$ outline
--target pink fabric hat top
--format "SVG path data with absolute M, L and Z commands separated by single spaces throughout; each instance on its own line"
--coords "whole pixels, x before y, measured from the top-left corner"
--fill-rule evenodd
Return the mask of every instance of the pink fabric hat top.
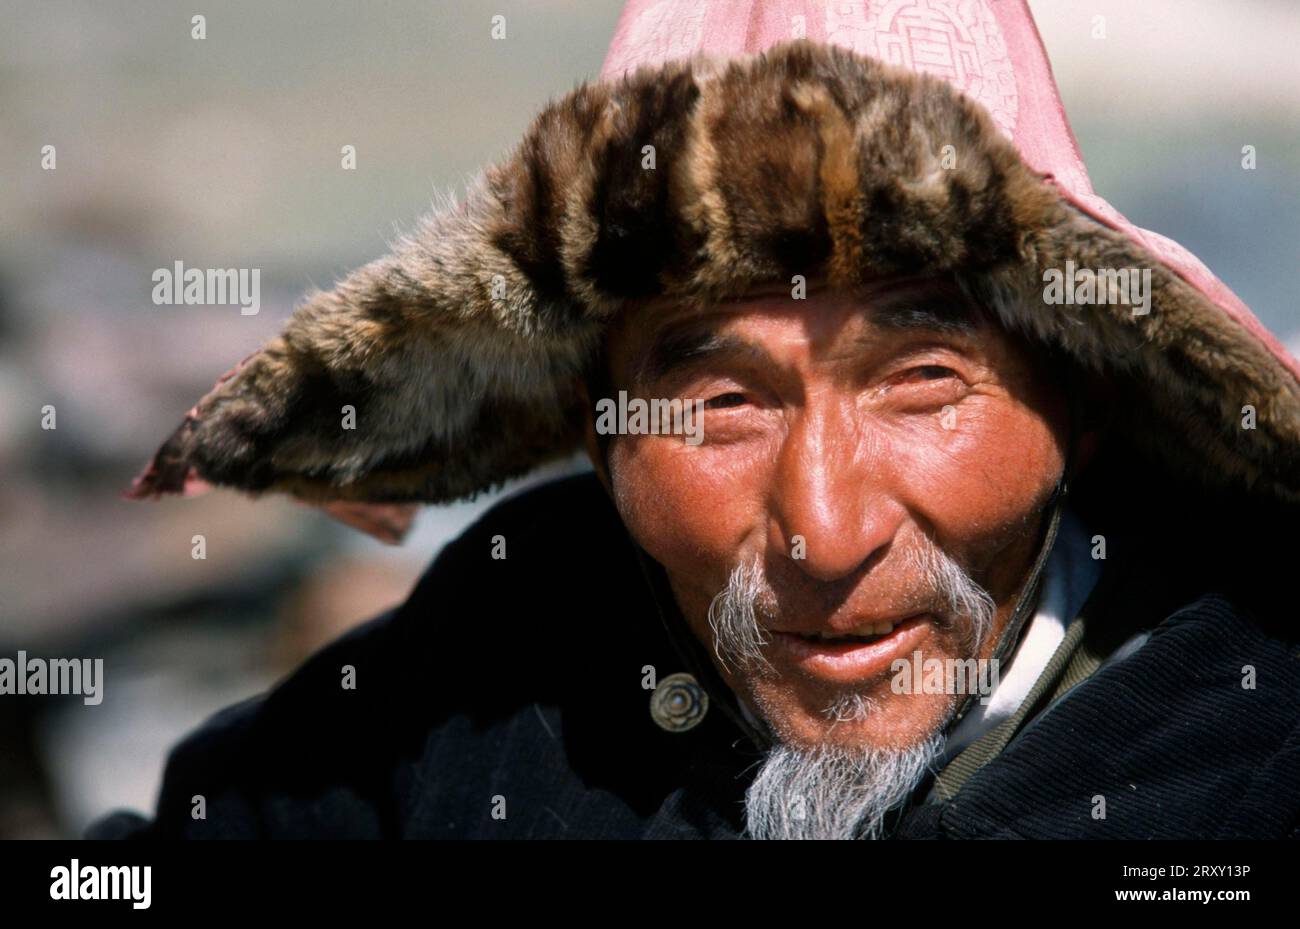
M 1163 235 L 1134 226 L 1094 191 L 1067 120 L 1043 44 L 1025 0 L 627 0 L 600 75 L 611 79 L 636 68 L 703 53 L 724 57 L 759 52 L 779 42 L 797 37 L 842 46 L 865 56 L 941 77 L 986 108 L 1029 165 L 1046 175 L 1076 205 L 1106 225 L 1121 231 L 1192 285 L 1261 342 L 1300 380 L 1300 366 L 1236 295 L 1191 253 Z

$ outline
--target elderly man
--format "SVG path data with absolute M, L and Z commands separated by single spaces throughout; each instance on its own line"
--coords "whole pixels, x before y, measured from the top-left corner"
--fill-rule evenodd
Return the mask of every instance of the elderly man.
M 788 6 L 631 3 L 600 82 L 583 86 L 543 111 L 513 155 L 386 256 L 304 303 L 280 338 L 246 361 L 195 407 L 137 484 L 137 497 L 181 491 L 198 482 L 298 495 L 376 533 L 399 533 L 407 504 L 469 496 L 585 444 L 595 470 L 503 501 L 442 553 L 405 604 L 326 648 L 271 693 L 222 712 L 173 752 L 155 820 L 107 819 L 94 833 L 162 836 L 675 837 L 1294 837 L 1300 824 L 1300 660 L 1283 590 L 1287 557 L 1268 532 L 1293 525 L 1300 488 L 1300 388 L 1296 365 L 1231 293 L 1177 245 L 1130 226 L 1089 189 L 1027 10 L 1020 3 L 934 2 L 920 6 L 802 3 L 794 42 Z M 909 71 L 921 26 L 931 53 L 938 36 L 973 43 L 951 74 Z

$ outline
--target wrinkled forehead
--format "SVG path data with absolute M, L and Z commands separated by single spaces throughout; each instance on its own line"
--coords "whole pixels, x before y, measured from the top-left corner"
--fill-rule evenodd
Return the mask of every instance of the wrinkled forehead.
M 692 351 L 697 342 L 724 330 L 741 328 L 745 322 L 779 318 L 796 321 L 810 342 L 827 342 L 847 330 L 877 332 L 881 337 L 922 331 L 971 335 L 993 328 L 985 312 L 949 277 L 913 277 L 876 280 L 851 291 L 830 289 L 824 279 L 812 279 L 801 285 L 771 284 L 753 288 L 740 297 L 707 305 L 696 305 L 660 298 L 643 301 L 629 308 L 611 332 L 608 347 L 615 368 L 651 371 Z

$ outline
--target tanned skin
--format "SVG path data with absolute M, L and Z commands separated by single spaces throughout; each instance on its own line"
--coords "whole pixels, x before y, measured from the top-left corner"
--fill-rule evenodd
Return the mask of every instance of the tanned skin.
M 676 435 L 615 436 L 602 456 L 589 418 L 588 442 L 599 472 L 633 538 L 665 568 L 676 600 L 695 635 L 714 653 L 707 609 L 737 564 L 759 558 L 777 601 L 776 615 L 763 619 L 771 673 L 714 660 L 729 687 L 785 741 L 805 746 L 832 744 L 899 748 L 915 744 L 951 720 L 961 698 L 954 694 L 892 693 L 889 670 L 853 679 L 799 659 L 782 634 L 838 633 L 871 621 L 912 617 L 896 631 L 898 657 L 951 658 L 989 657 L 1017 602 L 1041 542 L 1044 511 L 1065 468 L 1069 409 L 1061 390 L 1030 349 L 972 306 L 949 281 L 909 279 L 877 282 L 853 297 L 814 287 L 805 299 L 794 300 L 788 290 L 759 291 L 703 312 L 660 303 L 647 303 L 624 315 L 606 341 L 610 384 L 637 397 L 705 400 L 704 442 L 692 446 Z M 997 607 L 993 630 L 979 656 L 971 654 L 967 627 L 935 618 L 941 607 L 910 570 L 906 553 L 924 535 L 932 539 L 992 595 Z M 876 700 L 879 708 L 860 721 L 827 719 L 825 707 L 847 689 Z M 795 537 L 803 537 L 803 558 L 793 557 Z

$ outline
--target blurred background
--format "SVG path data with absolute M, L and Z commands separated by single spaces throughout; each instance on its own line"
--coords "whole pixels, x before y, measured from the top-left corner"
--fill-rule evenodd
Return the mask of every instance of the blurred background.
M 74 836 L 111 808 L 152 809 L 168 747 L 218 708 L 264 690 L 338 633 L 399 603 L 442 545 L 496 499 L 424 510 L 405 545 L 388 548 L 295 503 L 269 498 L 256 504 L 228 491 L 157 503 L 127 503 L 119 494 L 196 399 L 224 372 L 280 329 L 300 294 L 376 257 L 442 193 L 460 190 L 474 169 L 505 152 L 543 103 L 598 72 L 622 5 L 618 0 L 346 2 L 33 0 L 0 3 L 0 655 L 104 659 L 104 701 L 87 707 L 79 697 L 0 696 L 0 837 Z M 1300 3 L 1284 0 L 1037 0 L 1031 3 L 1096 190 L 1134 222 L 1180 241 L 1218 274 L 1289 347 L 1300 351 L 1300 54 Z M 237 306 L 155 306 L 151 274 L 180 260 L 189 268 L 261 268 L 261 312 L 244 317 Z M 584 466 L 575 459 L 502 492 Z M 1256 146 L 1257 170 L 1241 169 L 1244 145 Z M 206 16 L 206 39 L 190 38 L 194 14 Z M 491 39 L 492 16 L 505 16 L 506 40 Z M 340 167 L 344 145 L 356 146 L 356 170 Z M 42 148 L 55 145 L 56 170 L 42 170 Z M 191 557 L 196 534 L 206 538 L 206 559 Z M 46 405 L 56 408 L 56 429 L 41 428 Z M 1105 17 L 1105 38 L 1093 38 L 1097 15 Z

